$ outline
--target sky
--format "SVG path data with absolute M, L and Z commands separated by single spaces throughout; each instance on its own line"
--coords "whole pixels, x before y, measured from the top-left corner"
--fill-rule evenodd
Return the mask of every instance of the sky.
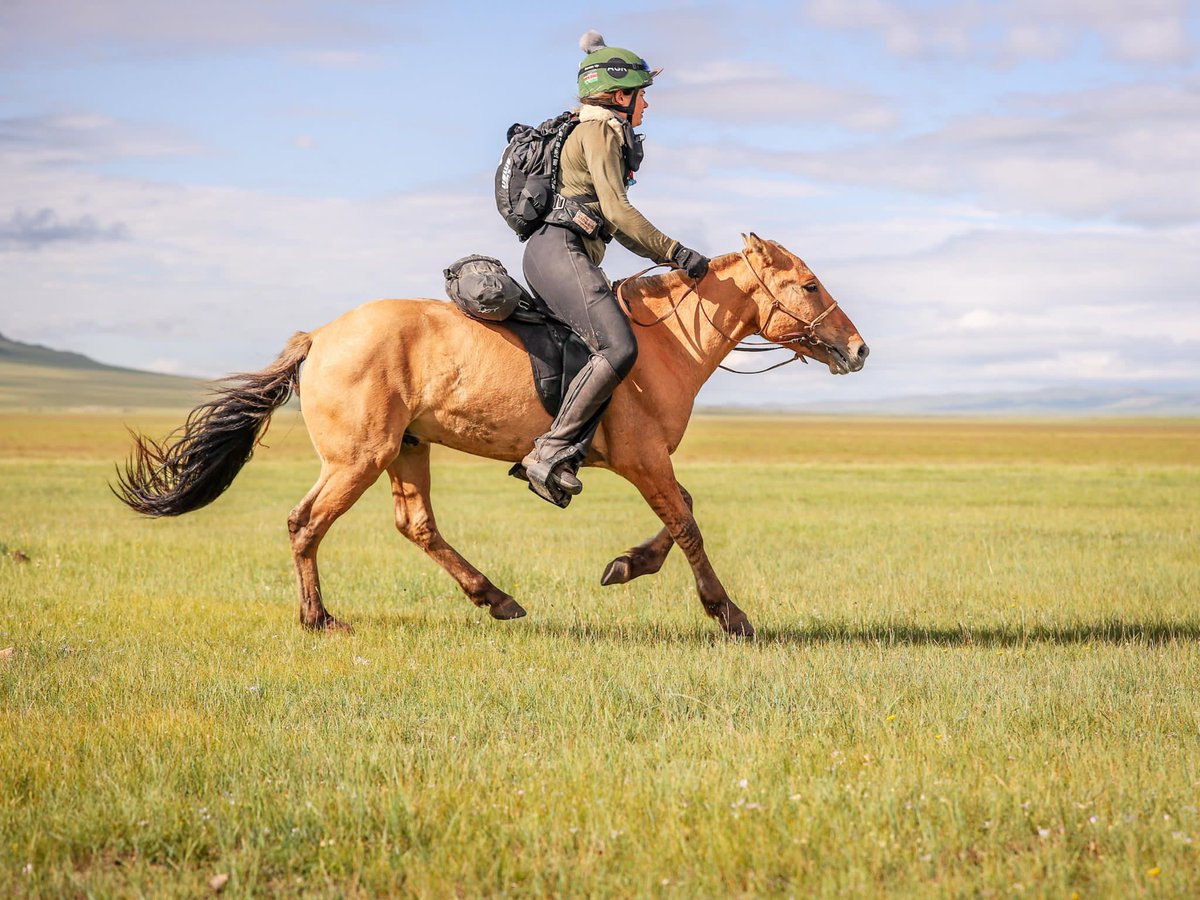
M 648 94 L 646 159 L 629 197 L 662 231 L 710 256 L 738 249 L 743 231 L 774 239 L 804 259 L 855 323 L 872 350 L 864 371 L 836 379 L 820 366 L 790 366 L 751 379 L 718 373 L 701 394 L 701 403 L 788 406 L 963 392 L 1007 393 L 1070 385 L 1117 385 L 1200 392 L 1200 3 L 1183 0 L 811 0 L 692 3 L 614 0 L 598 11 L 590 4 L 264 0 L 171 4 L 148 0 L 6 0 L 0 6 L 0 333 L 126 366 L 208 377 L 265 366 L 295 330 L 312 330 L 360 303 L 382 297 L 444 297 L 441 269 L 470 252 L 496 256 L 519 274 L 522 248 L 495 212 L 491 183 L 508 125 L 550 118 L 573 103 L 581 33 L 592 28 L 665 70 Z M 604 264 L 611 278 L 630 274 L 645 264 L 614 244 Z M 763 357 L 732 358 L 733 364 L 755 369 Z

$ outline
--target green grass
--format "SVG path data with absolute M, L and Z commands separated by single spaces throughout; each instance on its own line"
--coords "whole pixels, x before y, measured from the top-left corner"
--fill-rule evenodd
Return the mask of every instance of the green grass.
M 1200 570 L 1200 424 L 1192 421 L 1008 423 L 699 418 L 676 458 L 719 574 L 760 631 L 756 643 L 729 642 L 703 617 L 685 560 L 674 554 L 660 574 L 610 589 L 597 584 L 606 561 L 658 527 L 632 488 L 607 473 L 587 473 L 585 493 L 565 512 L 538 501 L 497 464 L 436 452 L 433 497 L 445 536 L 530 610 L 528 619 L 499 624 L 472 607 L 442 571 L 394 532 L 386 485 L 376 486 L 332 531 L 320 555 L 327 605 L 358 628 L 353 637 L 311 635 L 300 630 L 284 518 L 315 477 L 316 465 L 296 413 L 282 412 L 257 457 L 216 505 L 174 521 L 140 521 L 120 508 L 104 486 L 127 443 L 118 418 L 0 415 L 0 543 L 30 555 L 28 564 L 0 558 L 0 647 L 16 648 L 0 672 L 0 894 L 196 895 L 216 873 L 230 873 L 227 893 L 689 896 L 783 894 L 1194 896 L 1200 893 Z M 179 422 L 174 416 L 133 422 L 157 435 Z

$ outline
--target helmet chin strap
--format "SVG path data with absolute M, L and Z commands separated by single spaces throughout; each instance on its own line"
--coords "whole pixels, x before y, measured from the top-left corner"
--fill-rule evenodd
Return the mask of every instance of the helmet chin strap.
M 631 91 L 631 95 L 629 103 L 624 106 L 619 105 L 616 103 L 606 104 L 607 107 L 614 110 L 625 114 L 628 120 L 632 123 L 633 116 L 636 108 L 638 97 L 643 88 L 636 88 Z

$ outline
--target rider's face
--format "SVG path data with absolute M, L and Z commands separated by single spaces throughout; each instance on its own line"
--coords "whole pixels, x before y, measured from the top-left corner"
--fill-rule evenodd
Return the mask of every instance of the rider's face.
M 644 112 L 648 107 L 645 90 L 639 90 L 637 93 L 637 100 L 632 115 L 627 117 L 634 128 L 639 127 L 642 123 Z M 631 91 L 617 91 L 616 98 L 618 104 L 625 106 L 629 103 Z
M 632 127 L 639 127 L 642 123 L 644 112 L 648 107 L 645 89 L 637 92 L 637 100 L 631 121 Z

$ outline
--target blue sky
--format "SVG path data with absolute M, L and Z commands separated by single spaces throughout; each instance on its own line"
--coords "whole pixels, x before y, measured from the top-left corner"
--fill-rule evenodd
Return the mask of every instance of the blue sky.
M 742 230 L 777 239 L 804 258 L 854 319 L 873 350 L 866 370 L 846 379 L 792 366 L 753 381 L 718 375 L 701 396 L 708 403 L 828 403 L 905 394 L 1023 390 L 1067 383 L 1125 383 L 1195 390 L 1200 381 L 1200 9 L 1181 0 L 1014 0 L 1006 3 L 821 0 L 727 4 L 607 3 L 601 15 L 562 3 L 212 2 L 190 9 L 142 0 L 17 0 L 0 8 L 0 333 L 88 353 L 106 362 L 210 376 L 265 364 L 294 329 L 313 329 L 360 302 L 383 296 L 441 296 L 441 268 L 468 252 L 495 254 L 519 272 L 520 248 L 493 211 L 490 184 L 507 125 L 551 116 L 572 102 L 580 33 L 591 27 L 666 69 L 649 96 L 647 160 L 630 197 L 663 231 L 711 255 L 737 249 Z M 619 248 L 605 262 L 614 278 L 642 266 Z

